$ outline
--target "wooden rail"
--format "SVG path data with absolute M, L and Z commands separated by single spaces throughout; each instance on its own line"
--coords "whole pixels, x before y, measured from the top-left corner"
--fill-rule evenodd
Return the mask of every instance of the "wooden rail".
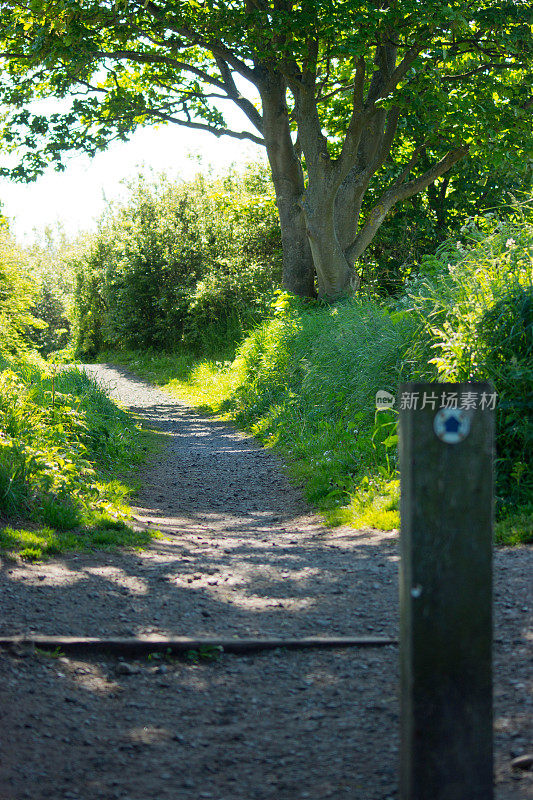
M 63 653 L 105 653 L 127 656 L 140 656 L 152 653 L 183 653 L 204 648 L 220 648 L 226 653 L 242 654 L 282 648 L 291 650 L 313 648 L 345 648 L 394 646 L 398 644 L 398 639 L 383 637 L 337 637 L 269 638 L 228 639 L 221 637 L 202 638 L 188 637 L 164 637 L 156 636 L 139 638 L 54 636 L 34 635 L 30 636 L 0 636 L 0 648 L 55 650 L 59 648 Z

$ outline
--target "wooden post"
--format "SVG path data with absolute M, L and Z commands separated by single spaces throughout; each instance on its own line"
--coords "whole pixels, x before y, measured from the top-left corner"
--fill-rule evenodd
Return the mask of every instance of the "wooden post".
M 401 723 L 400 800 L 491 800 L 493 796 L 492 711 L 492 583 L 493 471 L 494 389 L 485 383 L 436 384 L 411 383 L 400 386 L 401 535 L 400 600 Z

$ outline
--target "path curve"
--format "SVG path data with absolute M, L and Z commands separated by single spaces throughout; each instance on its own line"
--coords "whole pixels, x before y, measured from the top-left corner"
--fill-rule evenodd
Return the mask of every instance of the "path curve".
M 397 800 L 398 720 L 398 648 L 389 646 L 379 649 L 288 652 L 276 651 L 254 656 L 226 656 L 212 664 L 140 660 L 130 665 L 109 656 L 56 658 L 0 651 L 0 704 L 3 726 L 0 766 L 0 800 L 149 800 Z M 40 565 L 0 562 L 1 635 L 30 633 L 93 636 L 157 634 L 224 637 L 338 635 L 397 635 L 397 535 L 325 528 L 287 480 L 277 459 L 251 438 L 214 419 L 206 419 L 123 369 L 101 365 L 86 368 L 111 388 L 115 397 L 146 423 L 168 435 L 168 448 L 144 470 L 144 484 L 136 500 L 137 525 L 162 528 L 166 535 L 142 553 L 121 552 L 63 556 Z M 495 555 L 495 726 L 496 800 L 527 800 L 533 774 L 513 771 L 510 758 L 526 751 L 532 704 L 528 689 L 528 623 L 533 605 L 529 587 L 533 548 L 501 549 Z
M 251 437 L 216 419 L 204 417 L 122 368 L 93 364 L 85 369 L 111 390 L 112 396 L 145 424 L 169 436 L 165 453 L 144 471 L 143 486 L 136 499 L 135 516 L 138 524 L 159 528 L 169 539 L 156 543 L 138 560 L 137 576 L 148 582 L 151 620 L 137 619 L 134 633 L 166 633 L 179 635 L 296 636 L 323 635 L 396 635 L 397 578 L 397 535 L 355 531 L 351 529 L 327 530 L 303 500 L 300 490 L 289 482 L 278 459 Z

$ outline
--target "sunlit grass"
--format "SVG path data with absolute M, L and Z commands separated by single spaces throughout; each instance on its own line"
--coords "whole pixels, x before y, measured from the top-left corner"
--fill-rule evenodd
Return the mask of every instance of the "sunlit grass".
M 373 486 L 361 487 L 357 495 L 352 496 L 349 505 L 328 512 L 327 517 L 328 522 L 334 525 L 347 524 L 359 528 L 370 528 L 387 531 L 400 528 L 399 504 L 400 500 L 400 483 L 398 479 L 389 482 L 378 482 Z
M 98 383 L 76 368 L 61 370 L 34 356 L 0 360 L 0 513 L 6 526 L 0 535 L 0 551 L 35 561 L 67 550 L 103 548 L 122 546 L 146 546 L 151 535 L 134 531 L 127 525 L 131 514 L 129 499 L 138 483 L 138 471 L 148 455 L 161 450 L 161 437 L 136 425 L 132 417 L 117 407 Z
M 275 448 L 283 457 L 292 478 L 302 485 L 308 499 L 325 514 L 330 524 L 350 524 L 398 527 L 397 513 L 374 512 L 373 519 L 360 522 L 361 510 L 353 498 L 367 498 L 365 489 L 368 473 L 376 486 L 386 484 L 395 474 L 395 457 L 383 445 L 388 429 L 376 436 L 375 394 L 378 389 L 395 390 L 401 373 L 409 368 L 402 360 L 412 333 L 409 316 L 405 315 L 396 320 L 376 303 L 354 301 L 341 304 L 336 308 L 305 305 L 283 299 L 274 317 L 256 328 L 238 350 L 235 360 L 204 357 L 182 351 L 175 355 L 135 352 L 101 355 L 102 360 L 117 360 L 185 402 L 234 422 L 260 439 L 265 446 Z
M 100 515 L 90 526 L 73 530 L 59 530 L 49 527 L 38 527 L 34 529 L 9 526 L 0 529 L 0 552 L 32 562 L 41 561 L 69 551 L 86 551 L 114 549 L 118 547 L 145 548 L 153 537 L 153 532 L 135 531 L 121 520 L 114 520 Z
M 533 544 L 533 505 L 519 511 L 496 523 L 496 534 L 495 539 L 497 544 L 506 545 Z

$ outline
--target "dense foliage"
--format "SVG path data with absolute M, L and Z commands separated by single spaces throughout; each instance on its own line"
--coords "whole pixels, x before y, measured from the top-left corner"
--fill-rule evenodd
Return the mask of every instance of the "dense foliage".
M 75 271 L 76 327 L 76 346 L 78 354 L 93 356 L 103 348 L 146 347 L 168 349 L 181 344 L 205 346 L 215 331 L 220 345 L 239 336 L 267 312 L 272 290 L 281 280 L 281 243 L 271 185 L 262 169 L 258 167 L 220 180 L 207 180 L 201 176 L 188 184 L 170 185 L 163 180 L 156 184 L 149 184 L 141 179 L 131 187 L 130 199 L 120 208 L 112 209 L 102 221 L 97 234 L 71 262 Z
M 360 287 L 359 261 L 390 212 L 442 178 L 469 155 L 496 173 L 504 160 L 524 162 L 530 149 L 531 16 L 527 0 L 452 0 L 375 2 L 371 0 L 303 0 L 248 2 L 221 0 L 205 3 L 176 0 L 81 0 L 75 3 L 64 0 L 4 0 L 0 25 L 0 98 L 4 107 L 0 137 L 13 154 L 0 171 L 20 180 L 34 179 L 51 162 L 61 168 L 64 151 L 81 150 L 93 154 L 116 139 L 126 140 L 139 125 L 169 123 L 252 141 L 265 147 L 273 177 L 283 241 L 283 281 L 287 291 L 313 298 L 315 273 L 320 294 L 334 300 Z M 221 110 L 232 103 L 239 110 L 243 123 L 230 128 Z M 61 99 L 51 113 L 34 100 Z
M 7 222 L 0 222 L 0 354 L 11 355 L 35 349 L 45 357 L 66 347 L 70 340 L 70 319 L 73 277 L 66 255 L 73 261 L 80 244 L 68 241 L 64 236 L 56 243 L 48 230 L 43 241 L 26 248 L 20 247 L 10 233 Z
M 405 303 L 416 310 L 421 319 L 426 342 L 430 343 L 432 352 L 428 377 L 446 381 L 489 380 L 498 392 L 497 422 L 497 507 L 500 514 L 530 502 L 533 495 L 533 466 L 530 459 L 533 449 L 533 220 L 530 207 L 517 208 L 508 219 L 474 218 L 462 228 L 460 240 L 448 242 L 437 250 L 436 256 L 425 258 L 424 273 L 411 283 Z
M 362 286 L 373 290 L 383 297 L 401 294 L 406 280 L 418 273 L 419 265 L 425 254 L 432 253 L 449 238 L 460 236 L 460 229 L 466 219 L 479 217 L 486 213 L 500 212 L 507 202 L 507 210 L 519 198 L 530 196 L 533 176 L 533 161 L 524 153 L 520 158 L 514 150 L 509 149 L 506 154 L 493 150 L 478 153 L 457 165 L 452 171 L 404 204 L 391 211 L 387 224 L 382 227 L 362 257 L 361 264 Z M 387 164 L 379 180 L 387 182 L 392 164 Z

